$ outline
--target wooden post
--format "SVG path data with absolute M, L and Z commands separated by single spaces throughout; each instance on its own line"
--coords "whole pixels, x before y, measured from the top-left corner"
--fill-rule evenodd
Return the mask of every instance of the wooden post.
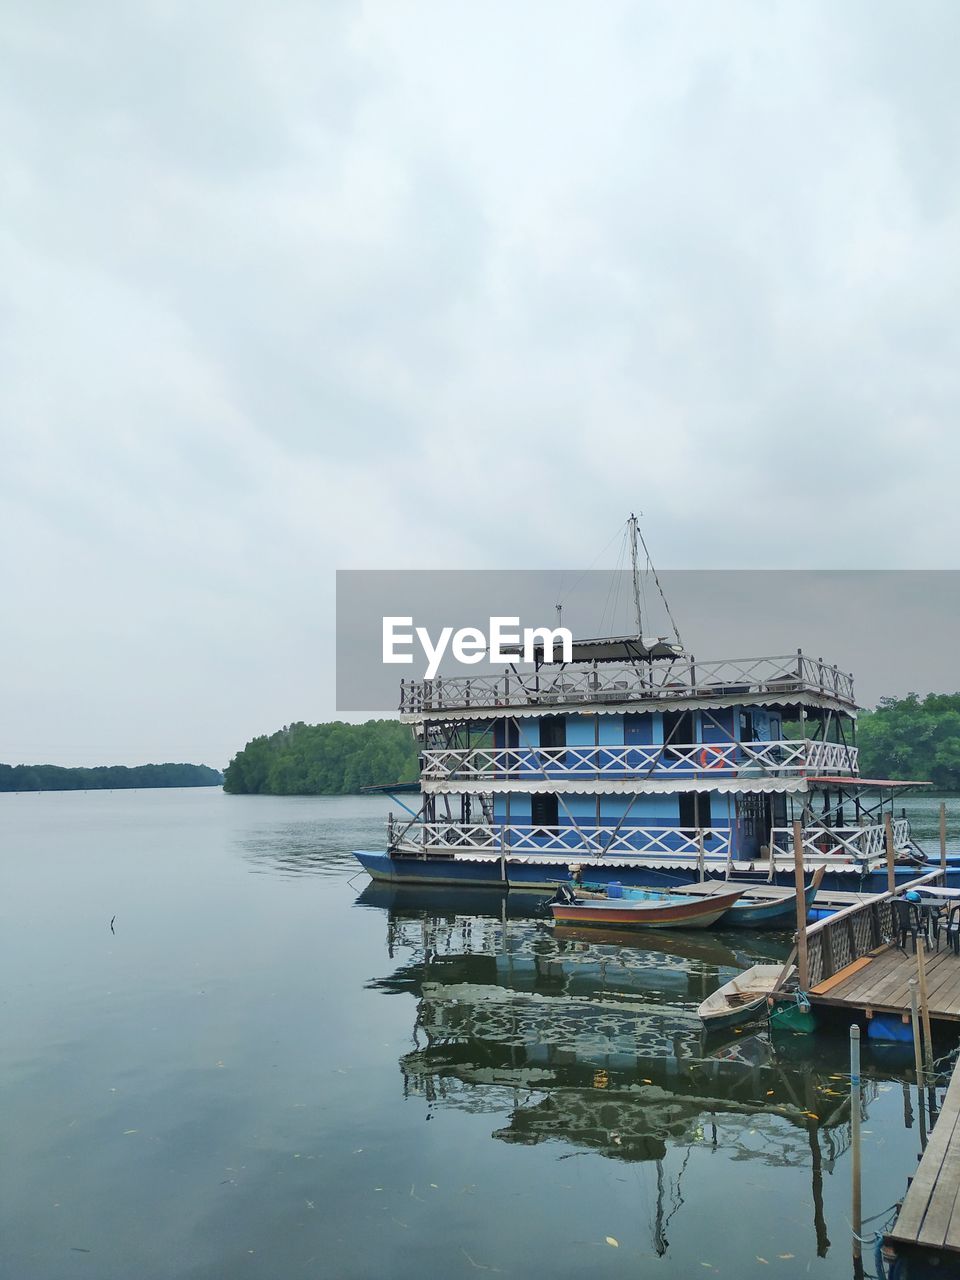
M 918 1092 L 918 1109 L 922 1151 L 926 1146 L 926 1128 L 925 1111 L 923 1102 L 922 1081 L 923 1074 L 922 1065 L 922 1052 L 920 1022 L 918 1010 L 917 979 L 912 978 L 907 982 L 910 995 L 911 1017 L 914 1045 L 915 1067 L 915 1073 Z
M 850 1028 L 850 1105 L 851 1127 L 852 1179 L 852 1218 L 853 1254 L 855 1269 L 861 1256 L 861 1119 L 860 1040 L 860 1027 L 853 1023 Z
M 892 895 L 895 890 L 895 852 L 892 821 L 892 815 L 888 812 L 884 818 L 886 847 L 887 869 L 887 891 Z
M 803 831 L 800 820 L 794 819 L 793 824 L 793 832 L 796 896 L 797 946 L 798 977 L 801 991 L 807 992 L 809 982 L 806 925 L 806 908 L 804 888 Z
M 925 1060 L 928 1077 L 932 1082 L 933 1074 L 933 1057 L 931 1028 L 925 966 L 925 943 L 922 937 L 917 938 L 917 961 L 919 984 L 920 1011 L 923 1023 L 923 1029 L 925 1044 Z
M 705 880 L 705 859 L 703 829 L 699 826 L 697 829 L 698 855 L 699 880 L 702 884 Z
M 944 876 L 944 883 L 946 883 L 946 806 L 944 801 L 940 803 L 939 819 L 940 853 L 941 870 Z

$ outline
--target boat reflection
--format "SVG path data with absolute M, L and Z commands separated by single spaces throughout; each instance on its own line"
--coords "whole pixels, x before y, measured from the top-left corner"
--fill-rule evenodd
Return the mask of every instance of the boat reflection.
M 358 904 L 385 910 L 391 972 L 370 982 L 376 990 L 412 993 L 417 999 L 412 1048 L 399 1059 L 405 1097 L 420 1096 L 429 1104 L 503 1116 L 491 1135 L 499 1141 L 529 1145 L 551 1141 L 622 1162 L 657 1161 L 659 1186 L 668 1151 L 705 1145 L 760 1164 L 810 1168 L 817 1249 L 823 1255 L 829 1245 L 822 1207 L 822 1176 L 850 1143 L 846 1042 L 837 1038 L 732 1034 L 725 1043 L 705 1039 L 696 1011 L 698 1003 L 735 972 L 760 960 L 785 959 L 786 942 L 740 931 L 720 936 L 707 934 L 608 935 L 557 928 L 534 914 L 528 900 L 489 895 L 443 891 L 369 887 Z M 872 1059 L 865 1047 L 863 1107 L 876 1096 L 879 1080 L 900 1070 Z

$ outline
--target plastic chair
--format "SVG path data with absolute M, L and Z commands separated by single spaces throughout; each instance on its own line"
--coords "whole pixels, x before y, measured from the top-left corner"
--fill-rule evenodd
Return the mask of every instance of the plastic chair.
M 946 930 L 946 945 L 952 946 L 955 954 L 960 956 L 960 903 L 950 909 L 947 919 Z
M 903 898 L 893 900 L 893 913 L 894 941 L 898 948 L 905 950 L 905 944 L 907 936 L 912 936 L 914 953 L 917 949 L 917 939 L 923 927 L 917 907 Z
M 929 944 L 934 945 L 938 952 L 940 944 L 940 934 L 944 919 L 938 906 L 923 906 L 921 910 L 925 931 Z

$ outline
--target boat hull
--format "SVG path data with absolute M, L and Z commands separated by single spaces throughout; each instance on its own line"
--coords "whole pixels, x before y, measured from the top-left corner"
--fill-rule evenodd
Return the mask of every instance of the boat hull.
M 745 902 L 741 900 L 728 910 L 721 923 L 725 926 L 758 930 L 770 929 L 775 930 L 796 927 L 797 894 L 788 897 L 774 902 Z M 805 908 L 810 911 L 820 886 L 818 880 L 805 889 Z
M 451 858 L 434 858 L 394 857 L 386 853 L 369 851 L 354 851 L 354 856 L 376 882 L 395 884 L 440 885 L 485 888 L 507 888 L 507 882 L 502 878 L 500 862 L 477 862 Z
M 395 856 L 384 852 L 354 851 L 359 863 L 376 880 L 398 884 L 441 884 L 483 887 L 508 887 L 512 890 L 543 893 L 555 890 L 558 884 L 571 882 L 573 866 L 583 866 L 591 881 L 603 885 L 614 880 L 630 886 L 669 889 L 699 881 L 698 864 L 665 866 L 662 859 L 638 859 L 611 864 L 573 856 L 561 862 L 507 856 L 504 864 L 499 857 L 486 858 L 453 854 L 428 854 L 426 858 L 410 855 Z M 850 890 L 862 893 L 886 893 L 887 875 L 885 868 L 863 872 L 848 864 L 836 868 L 826 867 L 820 887 L 825 890 Z M 794 887 L 794 871 L 778 870 L 771 880 L 761 863 L 753 872 L 735 872 L 734 883 L 748 888 L 751 883 Z M 896 883 L 905 883 L 939 866 L 939 861 L 915 865 L 898 865 L 895 869 Z M 705 867 L 706 880 L 711 883 L 723 882 L 728 876 L 725 861 Z M 960 889 L 960 864 L 948 860 L 946 886 Z
M 758 964 L 741 973 L 717 989 L 699 1006 L 698 1013 L 706 1031 L 726 1030 L 766 1016 L 768 1012 L 768 1001 L 781 978 L 787 976 L 782 966 Z
M 766 995 L 761 995 L 754 1000 L 727 1011 L 707 1017 L 701 1016 L 704 1027 L 708 1032 L 728 1030 L 762 1018 L 766 1019 L 768 1012 Z
M 716 895 L 705 899 L 694 898 L 679 902 L 670 901 L 662 903 L 645 902 L 628 899 L 611 899 L 585 902 L 581 901 L 552 903 L 551 909 L 555 923 L 581 928 L 588 927 L 620 930 L 681 928 L 686 929 L 706 928 L 718 921 L 739 896 L 738 892 L 731 894 Z

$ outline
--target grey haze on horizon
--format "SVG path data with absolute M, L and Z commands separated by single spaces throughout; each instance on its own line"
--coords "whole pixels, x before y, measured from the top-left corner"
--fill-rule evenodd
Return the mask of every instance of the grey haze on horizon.
M 634 508 L 661 569 L 945 569 L 958 565 L 960 133 L 955 128 L 960 7 L 945 0 L 780 3 L 761 0 L 487 4 L 147 0 L 141 4 L 11 0 L 0 33 L 0 447 L 0 562 L 4 592 L 0 648 L 0 761 L 100 764 L 189 759 L 221 767 L 248 738 L 292 720 L 333 717 L 335 569 L 582 568 L 615 564 L 619 525 Z M 901 691 L 936 678 L 910 615 L 895 616 L 906 640 Z

